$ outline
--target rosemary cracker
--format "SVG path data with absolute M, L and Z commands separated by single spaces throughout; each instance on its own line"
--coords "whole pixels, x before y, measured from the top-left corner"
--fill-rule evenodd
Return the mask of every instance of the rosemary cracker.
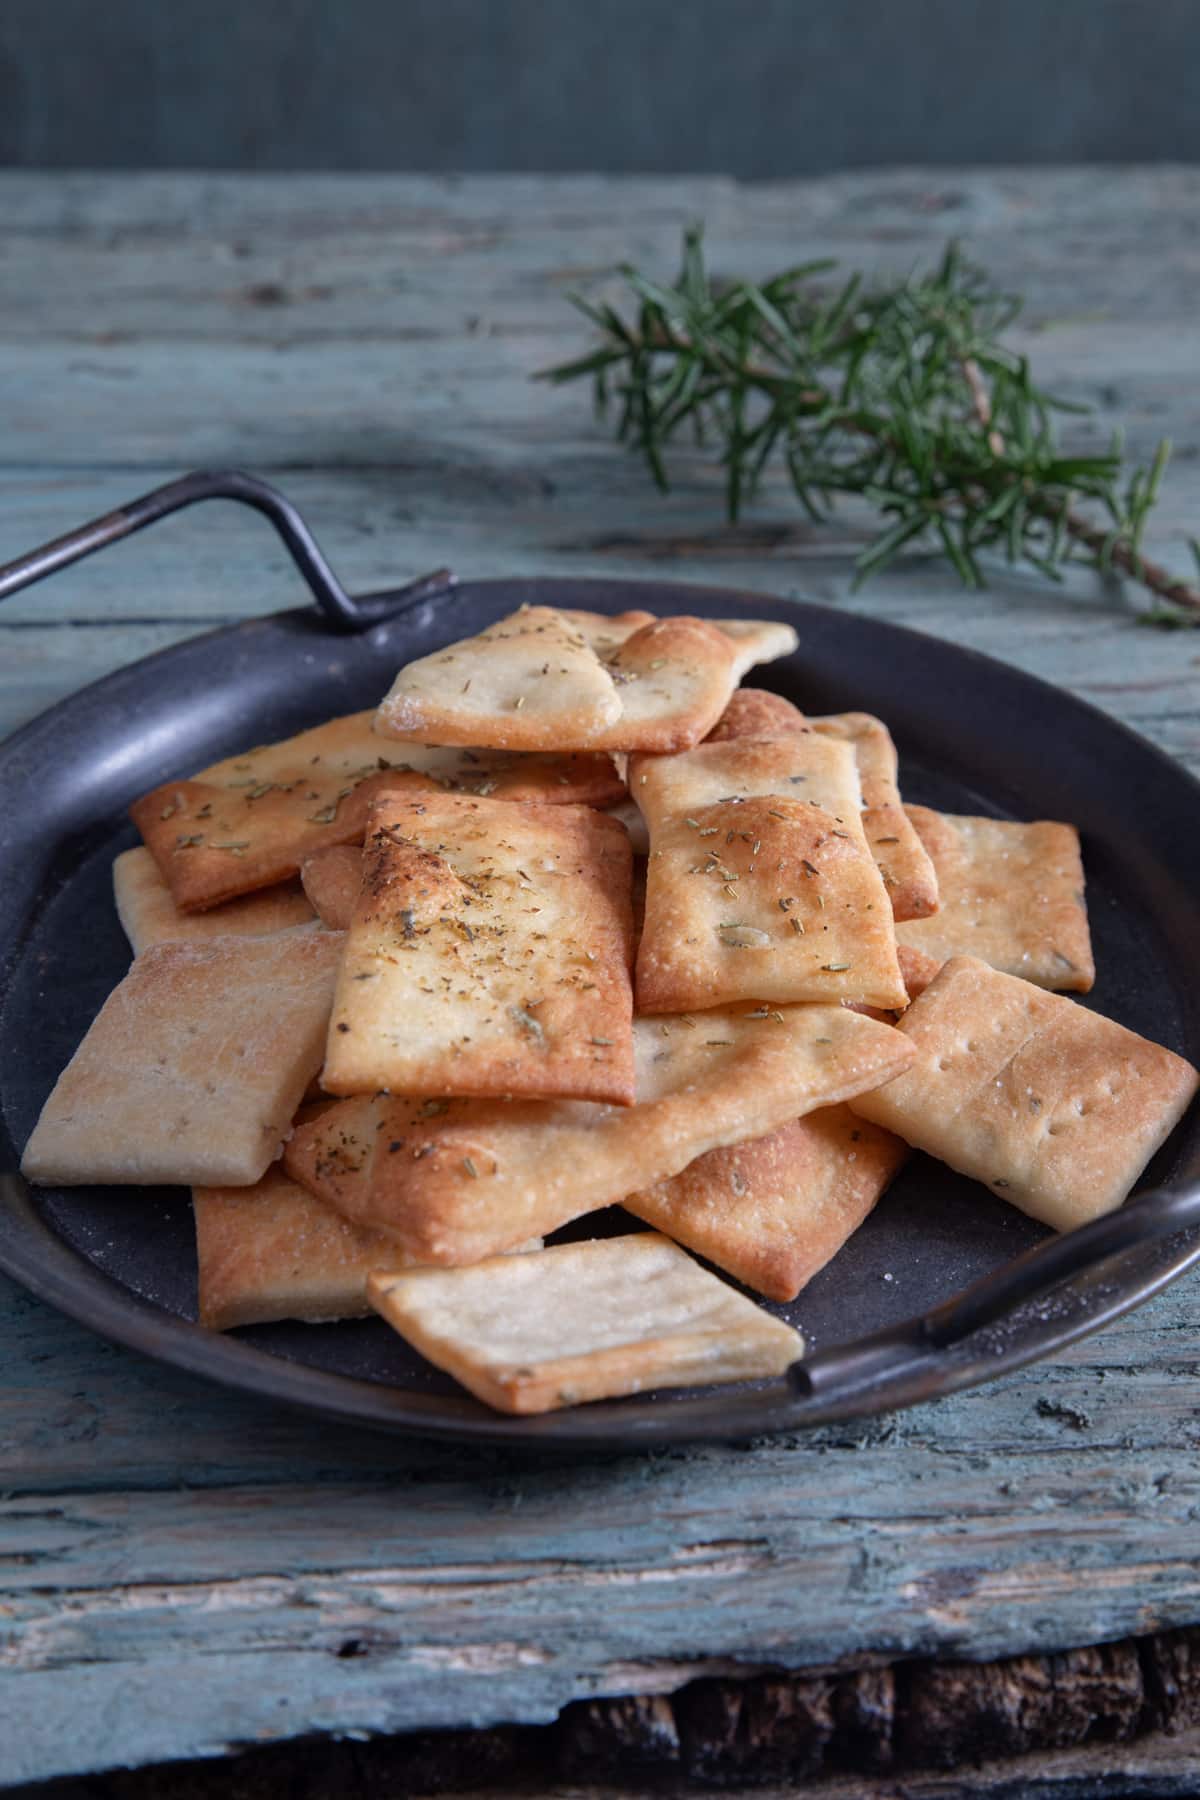
M 906 809 L 935 863 L 942 905 L 934 918 L 906 922 L 897 931 L 898 940 L 942 961 L 954 955 L 972 955 L 1000 970 L 1051 990 L 1086 992 L 1094 985 L 1095 972 L 1084 892 L 1084 875 L 1077 830 L 1070 825 L 1047 821 L 1026 823 L 941 813 L 917 805 Z
M 380 1233 L 356 1226 L 274 1166 L 252 1187 L 195 1187 L 192 1191 L 197 1254 L 199 1323 L 212 1329 L 223 1330 L 287 1319 L 318 1323 L 370 1315 L 366 1280 L 372 1270 L 397 1266 L 397 1245 Z M 518 1248 L 541 1249 L 540 1239 Z
M 471 1263 L 667 1178 L 710 1149 L 774 1130 L 793 1118 L 876 1086 L 909 1065 L 914 1050 L 900 1032 L 838 1006 L 758 1007 L 671 1020 L 639 1019 L 635 1024 L 637 1104 L 627 1108 L 560 1102 L 443 1100 L 419 1101 L 381 1093 L 348 1099 L 296 1131 L 284 1150 L 287 1171 L 356 1222 L 388 1231 L 415 1262 L 443 1264 Z
M 804 1349 L 799 1334 L 701 1268 L 677 1246 L 654 1232 L 553 1247 L 525 1257 L 491 1259 L 475 1268 L 375 1274 L 368 1283 L 371 1302 L 387 1321 L 429 1360 L 452 1375 L 485 1403 L 508 1413 L 527 1414 L 650 1389 L 781 1375 Z
M 769 621 L 728 621 L 725 626 L 686 616 L 655 619 L 628 614 L 616 620 L 533 605 L 508 616 L 475 636 L 401 668 L 376 717 L 382 735 L 403 740 L 485 744 L 512 749 L 642 750 L 667 752 L 695 745 L 717 720 L 742 674 L 751 664 L 787 653 L 797 642 L 792 628 Z
M 675 757 L 637 757 L 631 762 L 630 788 L 648 822 L 650 845 L 645 923 L 637 955 L 636 988 L 639 1011 L 666 1012 L 722 1005 L 741 999 L 787 1002 L 857 1000 L 883 1009 L 902 1009 L 908 998 L 898 966 L 891 904 L 863 832 L 855 756 L 849 744 L 810 731 L 805 736 L 711 743 Z
M 34 1183 L 59 1185 L 88 1183 L 248 1185 L 260 1179 L 278 1152 L 306 1088 L 320 1067 L 341 937 L 310 924 L 262 937 L 227 937 L 156 945 L 139 956 L 106 1002 L 48 1099 L 25 1150 L 21 1171 Z
M 629 1104 L 633 1100 L 631 856 L 628 837 L 621 825 L 594 809 L 481 800 L 438 794 L 414 802 L 386 795 L 372 806 L 363 856 L 363 880 L 338 980 L 323 1080 L 327 1092 L 347 1094 L 389 1090 L 423 1096 L 564 1096 Z
M 304 858 L 323 846 L 361 841 L 370 797 L 384 787 L 408 786 L 414 792 L 458 791 L 555 803 L 609 804 L 625 791 L 608 756 L 555 754 L 526 759 L 477 750 L 411 746 L 401 753 L 374 734 L 372 711 L 338 717 L 292 738 L 247 751 L 206 768 L 192 779 L 164 784 L 136 802 L 130 810 L 179 907 L 196 911 L 296 875 Z
M 150 852 L 141 846 L 119 853 L 113 864 L 114 895 L 118 916 L 136 957 L 154 944 L 229 935 L 259 936 L 311 921 L 314 910 L 297 882 L 286 882 L 225 903 L 204 913 L 183 913 L 177 908 Z
M 1055 995 L 968 956 L 951 959 L 899 1021 L 899 1030 L 916 1048 L 919 1058 L 908 1071 L 879 1089 L 853 1098 L 853 1110 L 977 1180 L 1044 1223 L 1063 1231 L 1109 1211 L 1124 1201 L 1145 1164 L 1179 1121 L 1200 1084 L 1198 1072 L 1183 1059 L 1063 996 Z
M 789 1302 L 830 1259 L 866 1218 L 909 1153 L 904 1141 L 858 1117 L 846 1104 L 817 1110 L 768 1134 L 708 1152 L 671 1179 L 624 1197 L 624 1208 L 771 1299 Z
M 886 885 L 896 921 L 927 917 L 938 909 L 938 880 L 931 858 L 903 808 L 898 786 L 898 758 L 889 731 L 882 721 L 867 713 L 853 712 L 815 717 L 806 716 L 782 697 L 762 690 L 738 690 L 706 742 L 799 735 L 811 731 L 849 741 L 854 749 L 861 789 L 863 828 Z

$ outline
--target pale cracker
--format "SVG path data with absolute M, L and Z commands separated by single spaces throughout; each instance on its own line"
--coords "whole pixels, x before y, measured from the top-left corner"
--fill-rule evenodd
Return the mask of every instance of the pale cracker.
M 719 717 L 741 674 L 754 662 L 779 656 L 796 647 L 791 627 L 755 620 L 711 622 L 687 616 L 653 619 L 650 615 L 626 614 L 614 618 L 528 606 L 470 639 L 460 641 L 401 669 L 377 713 L 377 730 L 390 738 L 447 743 L 474 742 L 509 748 L 670 752 L 696 744 Z
M 313 920 L 313 910 L 298 882 L 288 882 L 258 891 L 202 913 L 183 913 L 177 908 L 150 852 L 140 846 L 118 854 L 113 865 L 114 896 L 118 915 L 135 955 L 158 943 L 233 935 L 260 936 Z
M 395 747 L 373 732 L 373 711 L 338 717 L 287 740 L 238 753 L 188 779 L 165 784 L 135 803 L 131 813 L 181 909 L 198 910 L 296 875 L 304 858 L 322 847 L 361 841 L 369 799 L 381 788 L 406 786 L 416 795 L 429 791 L 468 792 L 506 799 L 605 805 L 619 798 L 624 789 L 608 755 L 549 755 L 525 758 L 469 748 Z
M 422 1354 L 490 1406 L 509 1413 L 526 1414 L 661 1388 L 778 1376 L 803 1353 L 800 1335 L 703 1269 L 675 1245 L 654 1232 L 557 1246 L 527 1257 L 491 1259 L 475 1268 L 375 1274 L 368 1283 L 371 1303 Z
M 630 1109 L 573 1102 L 412 1101 L 382 1094 L 349 1099 L 296 1131 L 284 1153 L 288 1171 L 354 1221 L 388 1231 L 415 1261 L 442 1264 L 471 1263 L 667 1178 L 710 1149 L 776 1129 L 791 1119 L 875 1086 L 907 1066 L 914 1051 L 900 1032 L 834 1005 L 708 1013 L 694 1018 L 636 1021 L 637 1104 Z
M 893 1010 L 908 1003 L 897 960 L 891 904 L 863 833 L 856 763 L 850 745 L 811 732 L 803 737 L 717 742 L 674 757 L 632 759 L 630 789 L 647 819 L 651 844 L 645 922 L 637 957 L 636 990 L 639 1011 L 664 1012 L 721 1005 L 744 998 L 789 1002 L 853 999 Z
M 992 969 L 974 957 L 950 959 L 900 1020 L 898 1029 L 915 1045 L 919 1057 L 910 1070 L 874 1092 L 853 1099 L 854 1110 L 975 1179 L 1036 1218 L 1063 1231 L 1119 1207 L 1149 1159 L 1182 1117 L 1200 1082 L 1191 1064 L 1078 1003 Z
M 956 955 L 974 955 L 995 968 L 1051 990 L 1086 992 L 1094 985 L 1095 972 L 1084 892 L 1084 878 L 1078 833 L 1073 826 L 1047 821 L 1028 823 L 945 814 L 914 805 L 906 809 L 936 866 L 941 902 L 934 918 L 906 922 L 897 932 L 898 940 L 942 961 Z
M 885 881 L 896 921 L 925 917 L 937 911 L 939 885 L 932 860 L 902 805 L 898 785 L 898 759 L 891 736 L 883 722 L 868 713 L 852 712 L 816 717 L 807 716 L 778 695 L 761 690 L 738 690 L 706 742 L 802 735 L 808 731 L 845 739 L 854 747 L 861 788 L 864 832 Z
M 709 1152 L 667 1181 L 625 1197 L 621 1203 L 629 1211 L 772 1300 L 790 1301 L 832 1257 L 866 1218 L 909 1153 L 902 1140 L 862 1119 L 845 1104 L 817 1110 L 766 1135 Z
M 106 1002 L 51 1094 L 25 1149 L 22 1170 L 29 1180 L 45 1185 L 120 1184 L 248 1185 L 260 1179 L 277 1153 L 308 1085 L 320 1066 L 342 938 L 312 924 L 258 938 L 238 937 L 160 944 L 141 954 Z
M 619 824 L 591 808 L 547 807 L 437 794 L 411 804 L 384 796 L 372 809 L 363 859 L 363 883 L 349 935 L 332 1016 L 323 1085 L 332 1093 L 392 1092 L 430 1096 L 563 1096 L 630 1103 L 633 1099 L 631 856 L 627 834 Z
M 366 1279 L 372 1270 L 397 1267 L 397 1246 L 381 1233 L 355 1226 L 275 1166 L 252 1187 L 195 1187 L 192 1194 L 197 1247 L 199 1323 L 217 1331 L 287 1319 L 316 1323 L 370 1315 Z M 520 1249 L 541 1249 L 538 1239 Z

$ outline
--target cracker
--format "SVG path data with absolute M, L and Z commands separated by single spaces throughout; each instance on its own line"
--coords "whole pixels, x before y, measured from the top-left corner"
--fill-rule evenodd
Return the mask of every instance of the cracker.
M 687 616 L 656 619 L 646 614 L 606 616 L 537 606 L 523 608 L 474 637 L 458 642 L 402 668 L 380 707 L 376 727 L 385 736 L 406 740 L 485 744 L 507 748 L 669 752 L 694 745 L 718 719 L 742 673 L 755 662 L 782 655 L 796 646 L 791 627 L 755 620 L 711 622 Z
M 514 1414 L 538 1413 L 588 1401 L 695 1383 L 724 1382 L 781 1375 L 804 1350 L 798 1333 L 701 1268 L 679 1248 L 654 1232 L 557 1246 L 523 1258 L 494 1258 L 472 1269 L 379 1273 L 369 1280 L 369 1299 L 386 1320 L 427 1358 L 492 1407 Z
M 164 784 L 135 803 L 131 812 L 179 907 L 189 911 L 215 906 L 233 897 L 296 876 L 303 860 L 321 847 L 361 842 L 369 800 L 380 790 L 405 786 L 413 793 L 460 791 L 508 799 L 604 805 L 619 799 L 625 788 L 608 756 L 556 754 L 525 758 L 480 750 L 409 745 L 402 752 L 376 735 L 370 711 L 338 717 L 292 738 L 246 751 L 207 768 L 192 779 Z
M 956 955 L 974 955 L 997 969 L 1051 990 L 1087 992 L 1094 984 L 1095 972 L 1084 892 L 1084 878 L 1078 833 L 1071 825 L 1047 821 L 1028 823 L 944 814 L 914 805 L 906 810 L 935 864 L 942 904 L 933 919 L 906 922 L 898 931 L 898 940 L 941 961 Z
M 1145 1165 L 1182 1116 L 1200 1084 L 1198 1073 L 1188 1062 L 1078 1003 L 992 969 L 973 957 L 951 959 L 898 1023 L 919 1054 L 911 1069 L 875 1092 L 854 1097 L 853 1110 L 985 1184 L 1035 1218 L 1063 1231 L 1112 1210 L 1124 1200 Z
M 248 1185 L 260 1179 L 280 1148 L 302 1095 L 320 1066 L 341 938 L 312 925 L 264 936 L 159 944 L 142 953 L 110 996 L 45 1104 L 23 1156 L 22 1171 L 33 1182 L 57 1186 L 86 1183 Z
M 508 749 L 586 748 L 622 711 L 614 680 L 578 627 L 552 607 L 528 606 L 500 620 L 475 636 L 455 643 L 402 667 L 377 711 L 377 729 L 387 737 L 445 744 L 487 745 Z
M 846 1105 L 820 1109 L 769 1134 L 709 1152 L 669 1180 L 623 1198 L 625 1209 L 774 1301 L 791 1301 L 862 1224 L 909 1153 L 902 1140 L 859 1117 Z
M 898 940 L 897 949 L 898 959 L 910 1003 L 920 995 L 933 979 L 942 965 L 943 960 Z
M 650 835 L 646 919 L 637 957 L 636 988 L 639 1011 L 664 1012 L 722 1005 L 744 998 L 788 1002 L 856 999 L 881 1008 L 901 1008 L 908 1002 L 897 960 L 891 905 L 863 832 L 854 752 L 849 745 L 813 732 L 800 737 L 710 743 L 676 757 L 633 759 L 630 788 L 647 819 Z
M 113 864 L 114 896 L 118 915 L 135 955 L 158 943 L 233 935 L 260 936 L 313 920 L 313 909 L 298 882 L 284 883 L 232 901 L 204 913 L 183 914 L 176 906 L 150 852 L 141 846 L 119 853 Z
M 763 690 L 738 690 L 706 742 L 802 735 L 808 731 L 847 740 L 854 748 L 861 788 L 864 831 L 887 887 L 896 921 L 926 917 L 938 909 L 938 884 L 933 862 L 902 806 L 898 785 L 898 757 L 887 726 L 871 715 L 855 712 L 809 718 L 782 697 Z
M 288 1319 L 317 1323 L 370 1315 L 366 1278 L 373 1269 L 397 1267 L 397 1246 L 381 1233 L 356 1226 L 274 1166 L 252 1187 L 195 1187 L 192 1192 L 197 1246 L 199 1323 L 217 1331 Z M 519 1249 L 541 1249 L 540 1239 Z
M 301 864 L 301 880 L 305 894 L 323 924 L 330 930 L 348 931 L 361 893 L 363 861 L 362 851 L 358 845 L 334 845 L 314 853 Z
M 636 1020 L 637 1104 L 629 1109 L 570 1102 L 415 1100 L 380 1094 L 349 1099 L 297 1130 L 284 1151 L 287 1171 L 356 1222 L 389 1231 L 415 1261 L 442 1264 L 471 1263 L 667 1178 L 710 1149 L 774 1130 L 792 1119 L 888 1080 L 907 1065 L 914 1052 L 900 1032 L 837 1007 L 755 1008 L 688 1019 Z
M 363 882 L 335 998 L 323 1084 L 330 1093 L 351 1094 L 381 1089 L 426 1096 L 564 1096 L 629 1103 L 633 1099 L 631 851 L 621 825 L 595 810 L 432 795 L 414 804 L 386 797 L 373 806 L 363 860 Z

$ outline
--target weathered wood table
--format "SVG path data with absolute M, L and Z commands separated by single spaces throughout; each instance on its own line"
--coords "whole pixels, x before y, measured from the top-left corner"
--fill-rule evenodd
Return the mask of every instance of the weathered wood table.
M 225 1753 L 318 1733 L 352 1742 L 287 1754 L 291 1792 L 393 1792 L 538 1768 L 545 1784 L 610 1779 L 628 1791 L 636 1771 L 748 1781 L 844 1768 L 847 1794 L 892 1759 L 911 1793 L 959 1792 L 959 1777 L 911 1772 L 976 1753 L 1002 1758 L 970 1791 L 1081 1792 L 1105 1768 L 1119 1792 L 1189 1792 L 1200 1771 L 1200 1690 L 1188 1627 L 1200 1623 L 1200 1293 L 1193 1279 L 1047 1366 L 884 1422 L 732 1448 L 555 1465 L 357 1435 L 212 1389 L 109 1346 L 0 1282 L 0 1784 Z M 447 561 L 462 574 L 629 572 L 740 584 L 893 617 L 1014 661 L 1093 700 L 1200 769 L 1200 638 L 1136 624 L 1133 597 L 1080 572 L 1061 590 L 1001 571 L 987 596 L 965 596 L 942 567 L 914 558 L 851 599 L 848 580 L 862 522 L 813 530 L 776 488 L 737 531 L 722 526 L 715 473 L 686 460 L 667 499 L 589 421 L 583 396 L 528 380 L 586 340 L 563 296 L 626 256 L 671 271 L 683 223 L 703 216 L 717 269 L 758 274 L 822 252 L 870 269 L 908 269 L 954 235 L 1029 302 L 1018 337 L 1051 387 L 1096 409 L 1079 434 L 1094 443 L 1119 420 L 1141 456 L 1165 433 L 1177 446 L 1152 534 L 1154 549 L 1185 569 L 1200 452 L 1200 171 L 892 172 L 746 190 L 721 180 L 7 177 L 0 180 L 0 561 L 193 465 L 245 465 L 275 479 L 300 501 L 351 589 L 379 587 Z M 12 601 L 0 617 L 0 730 L 106 671 L 211 624 L 299 603 L 298 584 L 265 526 L 207 507 Z M 454 1733 L 499 1725 L 538 1729 L 372 1744 L 373 1734 Z M 262 1765 L 259 1752 L 224 1768 L 222 1793 Z M 114 1776 L 87 1794 L 167 1792 Z

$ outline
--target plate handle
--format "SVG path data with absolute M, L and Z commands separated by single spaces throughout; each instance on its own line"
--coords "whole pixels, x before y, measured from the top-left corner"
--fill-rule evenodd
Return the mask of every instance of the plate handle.
M 358 633 L 453 586 L 455 578 L 448 569 L 440 569 L 386 594 L 355 601 L 343 588 L 298 509 L 275 488 L 255 476 L 234 469 L 191 472 L 0 567 L 0 600 L 189 505 L 209 499 L 224 499 L 248 505 L 271 521 L 331 627 L 341 633 Z
M 853 1343 L 814 1354 L 793 1364 L 788 1373 L 793 1392 L 809 1400 L 831 1397 L 834 1390 L 885 1382 L 1001 1319 L 1018 1307 L 1094 1270 L 1118 1253 L 1200 1225 L 1200 1179 L 1138 1195 L 1116 1210 L 1031 1248 L 927 1313 Z

